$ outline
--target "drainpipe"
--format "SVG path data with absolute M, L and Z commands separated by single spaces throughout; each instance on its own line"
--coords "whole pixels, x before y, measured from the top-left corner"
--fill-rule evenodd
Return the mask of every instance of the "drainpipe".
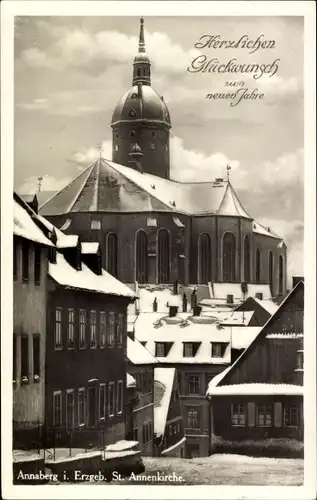
M 212 410 L 211 403 L 212 397 L 209 393 L 206 397 L 208 404 L 208 455 L 209 457 L 212 453 Z

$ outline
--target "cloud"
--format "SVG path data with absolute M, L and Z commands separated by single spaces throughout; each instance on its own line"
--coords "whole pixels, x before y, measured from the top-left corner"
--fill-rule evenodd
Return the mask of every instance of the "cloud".
M 66 177 L 58 179 L 53 176 L 49 175 L 44 175 L 42 180 L 41 187 L 41 191 L 58 191 L 65 187 L 71 180 L 71 177 Z M 35 194 L 38 190 L 38 176 L 31 176 L 26 179 L 24 183 L 18 186 L 17 192 L 23 194 Z

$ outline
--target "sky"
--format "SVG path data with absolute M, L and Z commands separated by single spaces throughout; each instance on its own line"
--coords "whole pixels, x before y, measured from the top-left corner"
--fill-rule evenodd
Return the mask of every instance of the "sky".
M 231 166 L 231 180 L 244 206 L 251 215 L 283 237 L 288 247 L 288 275 L 303 275 L 303 204 L 304 165 L 303 158 L 304 136 L 303 94 L 303 17 L 228 17 L 145 17 L 145 37 L 147 52 L 151 60 L 152 86 L 162 96 L 169 109 L 172 123 L 171 138 L 171 177 L 181 181 L 207 181 L 224 175 L 227 163 Z M 137 50 L 140 17 L 52 17 L 17 17 L 15 26 L 15 188 L 21 193 L 36 192 L 38 175 L 43 177 L 42 190 L 59 190 L 99 155 L 97 145 L 103 144 L 103 157 L 111 159 L 111 118 L 115 104 L 132 84 L 132 62 Z M 217 59 L 221 65 L 236 57 L 238 63 L 268 65 L 277 60 L 278 70 L 273 76 L 267 75 L 255 80 L 252 74 L 226 74 L 188 71 L 197 56 L 206 56 L 206 61 Z M 221 40 L 237 41 L 245 34 L 249 40 L 274 41 L 274 47 L 255 50 L 244 48 L 223 48 L 194 47 L 203 35 L 219 36 Z M 228 99 L 205 99 L 208 93 L 235 92 L 237 88 L 224 86 L 227 81 L 243 82 L 242 87 L 265 96 L 261 99 L 244 99 L 232 108 Z

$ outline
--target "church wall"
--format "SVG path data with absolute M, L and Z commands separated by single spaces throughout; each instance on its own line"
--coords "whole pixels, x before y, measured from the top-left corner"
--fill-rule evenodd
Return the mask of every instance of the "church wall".
M 106 237 L 109 232 L 114 232 L 118 238 L 118 279 L 127 283 L 135 282 L 135 239 L 137 231 L 142 229 L 148 234 L 148 265 L 149 283 L 157 283 L 156 245 L 158 229 L 167 229 L 170 234 L 170 282 L 186 282 L 188 274 L 188 247 L 185 243 L 189 241 L 190 229 L 190 219 L 186 216 L 178 215 L 171 213 L 101 213 L 97 214 L 89 213 L 78 213 L 71 215 L 72 222 L 70 226 L 65 232 L 69 234 L 78 234 L 82 241 L 99 241 L 102 251 L 102 266 L 106 268 Z M 67 217 L 62 218 L 48 217 L 50 221 L 60 227 Z M 91 230 L 91 220 L 101 221 L 101 230 Z M 157 227 L 147 226 L 148 218 L 156 219 Z M 184 228 L 178 227 L 174 221 L 176 217 L 184 224 Z M 184 265 L 184 269 L 181 273 L 180 265 Z M 180 254 L 186 257 L 179 258 Z
M 253 245 L 254 251 L 252 257 L 253 264 L 252 264 L 254 276 L 256 271 L 256 249 L 259 248 L 261 252 L 261 268 L 260 279 L 262 283 L 269 283 L 269 252 L 272 251 L 273 255 L 273 280 L 272 293 L 274 297 L 279 294 L 279 256 L 282 255 L 284 260 L 284 286 L 283 295 L 286 291 L 286 282 L 287 278 L 286 274 L 287 268 L 287 250 L 284 244 L 280 249 L 279 245 L 281 241 L 275 238 L 269 236 L 253 233 Z
M 114 162 L 127 166 L 133 167 L 133 163 L 129 163 L 131 159 L 129 155 L 133 144 L 137 143 L 141 148 L 143 155 L 140 160 L 145 172 L 165 178 L 169 178 L 170 171 L 169 164 L 170 160 L 169 155 L 169 131 L 158 124 L 131 121 L 128 123 L 122 123 L 113 129 L 113 148 L 112 157 Z

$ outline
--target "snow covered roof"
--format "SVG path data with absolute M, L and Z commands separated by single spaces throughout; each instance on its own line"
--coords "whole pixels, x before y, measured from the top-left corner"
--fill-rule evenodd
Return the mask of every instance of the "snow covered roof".
M 291 331 L 284 329 L 285 331 L 277 333 L 269 329 L 280 312 L 283 312 L 287 304 L 295 298 L 297 293 L 301 293 L 303 299 L 304 286 L 303 281 L 299 281 L 296 285 L 279 306 L 275 313 L 269 318 L 267 322 L 254 337 L 253 339 L 234 363 L 226 370 L 222 372 L 222 376 L 216 381 L 216 386 L 220 388 L 219 384 L 223 387 L 225 386 L 224 379 L 234 371 L 238 365 L 247 361 L 248 356 L 256 346 L 259 340 L 265 338 L 273 338 L 278 336 L 278 338 L 288 338 L 290 333 L 296 336 L 302 335 L 302 332 L 293 332 L 293 322 L 288 312 L 287 317 L 291 319 L 289 324 Z M 251 327 L 247 327 L 247 329 L 251 329 Z M 255 332 L 256 330 L 258 327 L 255 327 Z
M 64 233 L 51 223 L 44 217 L 40 215 L 38 215 L 39 218 L 42 223 L 46 226 L 49 231 L 53 232 L 54 229 L 57 238 L 56 245 L 56 247 L 60 249 L 65 248 L 73 248 L 77 246 L 78 242 L 78 235 L 69 235 Z
M 136 387 L 136 380 L 131 374 L 127 373 L 126 376 L 126 383 L 127 387 Z
M 133 340 L 128 336 L 127 343 L 127 356 L 130 362 L 136 365 L 145 364 L 154 364 L 158 362 L 156 358 L 138 341 L 138 339 Z
M 156 343 L 167 343 L 171 344 L 170 348 L 166 356 L 157 358 L 160 363 L 209 364 L 226 364 L 231 362 L 231 327 L 223 326 L 221 329 L 217 323 L 208 321 L 208 318 L 192 318 L 191 313 L 180 313 L 174 318 L 170 318 L 165 316 L 160 313 L 141 313 L 137 318 L 134 328 L 135 336 L 139 341 L 144 342 L 147 349 L 155 356 L 156 347 Z M 212 357 L 211 342 L 222 342 L 227 344 L 223 357 Z M 198 349 L 194 357 L 184 357 L 184 342 L 198 344 Z
M 252 231 L 255 233 L 263 235 L 272 237 L 273 238 L 281 240 L 281 239 L 276 233 L 271 230 L 271 228 L 267 228 L 255 220 L 253 220 L 253 227 Z
M 278 305 L 274 302 L 271 300 L 261 300 L 255 297 L 253 297 L 254 300 L 270 314 L 272 315 L 277 311 L 278 307 Z
M 211 383 L 209 383 L 207 395 L 212 396 L 217 395 L 294 395 L 303 396 L 303 386 L 288 384 L 253 383 L 240 384 L 226 385 L 221 385 L 211 386 Z
M 168 448 L 165 449 L 161 451 L 161 455 L 166 455 L 180 446 L 187 441 L 185 436 L 181 438 L 182 439 Z
M 117 164 L 111 161 L 99 158 L 91 164 L 60 191 L 54 194 L 42 204 L 40 210 L 43 215 L 59 215 L 74 212 L 176 212 L 178 216 L 174 221 L 179 227 L 186 226 L 186 220 L 181 220 L 180 215 L 196 215 L 213 214 L 251 218 L 242 205 L 230 182 L 219 179 L 212 182 L 183 183 L 161 178 L 151 174 L 141 172 L 136 169 Z
M 106 452 L 113 452 L 129 450 L 136 447 L 139 444 L 138 441 L 131 441 L 125 440 L 121 440 L 114 443 L 106 446 Z
M 245 327 L 239 326 L 235 326 L 237 327 L 232 327 L 231 331 L 231 335 L 232 349 L 239 349 L 237 350 L 245 349 L 249 346 L 258 335 L 262 329 L 262 326 L 255 326 L 250 327 L 250 326 Z
M 233 295 L 235 301 L 243 301 L 244 297 L 241 287 L 242 283 L 212 283 L 212 298 L 222 299 L 226 299 L 228 295 Z M 244 298 L 255 297 L 256 293 L 261 293 L 264 300 L 268 300 L 272 299 L 272 297 L 269 284 L 248 284 L 248 288 Z
M 82 270 L 77 270 L 70 265 L 66 260 L 63 255 L 57 252 L 55 264 L 49 262 L 49 274 L 55 281 L 61 285 L 68 287 L 91 291 L 93 292 L 126 297 L 135 297 L 134 292 L 129 288 L 104 270 L 102 268 L 102 275 L 97 275 L 94 273 L 82 262 Z
M 154 371 L 154 433 L 158 436 L 164 435 L 172 391 L 174 382 L 175 372 L 175 368 L 155 368 Z
M 31 209 L 27 210 L 22 204 L 25 203 L 22 199 L 20 204 L 14 198 L 13 219 L 13 229 L 14 235 L 22 237 L 28 240 L 48 246 L 53 246 L 52 242 L 47 238 L 43 232 L 34 221 L 29 213 Z M 37 216 L 34 211 L 34 216 L 36 219 Z
M 216 317 L 219 317 L 219 321 L 224 325 L 248 325 L 250 322 L 255 313 L 254 311 L 232 311 L 226 312 L 224 311 L 220 313 L 218 312 L 213 313 L 209 313 L 203 312 L 202 315 L 212 314 Z
M 97 254 L 100 247 L 100 246 L 99 242 L 82 242 L 81 245 L 81 253 L 84 254 Z

